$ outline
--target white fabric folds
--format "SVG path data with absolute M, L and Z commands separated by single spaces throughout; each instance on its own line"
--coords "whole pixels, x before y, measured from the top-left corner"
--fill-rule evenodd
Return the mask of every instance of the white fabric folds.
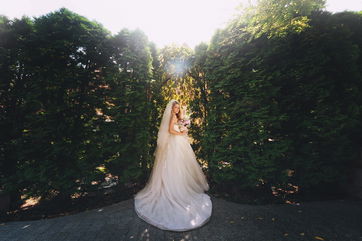
M 212 203 L 210 197 L 204 191 L 209 191 L 209 186 L 205 176 L 196 158 L 187 136 L 177 135 L 171 135 L 168 140 L 165 150 L 160 154 L 156 156 L 155 162 L 149 179 L 145 187 L 134 196 L 135 202 L 135 210 L 138 216 L 145 221 L 163 230 L 178 231 L 185 231 L 197 228 L 203 225 L 209 221 L 212 213 Z M 180 131 L 178 125 L 174 124 L 174 130 Z

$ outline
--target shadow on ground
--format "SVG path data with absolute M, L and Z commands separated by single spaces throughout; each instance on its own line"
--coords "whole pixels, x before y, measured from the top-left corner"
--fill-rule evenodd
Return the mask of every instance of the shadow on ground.
M 256 240 L 318 240 L 353 241 L 362 240 L 362 200 L 339 200 L 306 202 L 299 205 L 281 204 L 257 205 L 239 204 L 211 196 L 213 211 L 210 221 L 200 228 L 185 232 L 163 231 L 141 220 L 134 211 L 133 199 L 126 200 L 103 208 L 99 208 L 68 216 L 31 221 L 12 222 L 0 223 L 0 239 L 5 241 L 38 240 L 56 241 L 65 240 L 69 241 L 76 240 L 82 241 L 101 240 L 154 240 L 158 241 L 167 240 L 196 240 L 200 241 L 243 240 L 251 241 Z

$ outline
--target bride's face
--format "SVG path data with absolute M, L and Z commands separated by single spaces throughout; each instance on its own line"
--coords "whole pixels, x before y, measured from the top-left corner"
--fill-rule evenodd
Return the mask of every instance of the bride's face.
M 177 114 L 178 113 L 180 108 L 179 105 L 180 104 L 175 104 L 172 109 L 173 112 Z

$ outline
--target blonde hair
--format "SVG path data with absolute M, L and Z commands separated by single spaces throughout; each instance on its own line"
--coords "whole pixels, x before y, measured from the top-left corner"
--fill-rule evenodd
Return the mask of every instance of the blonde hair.
M 178 121 L 179 120 L 180 120 L 182 116 L 181 110 L 177 113 L 175 113 Z M 172 104 L 172 109 L 173 111 L 173 107 L 177 104 L 181 105 L 180 104 L 179 102 L 175 100 Z

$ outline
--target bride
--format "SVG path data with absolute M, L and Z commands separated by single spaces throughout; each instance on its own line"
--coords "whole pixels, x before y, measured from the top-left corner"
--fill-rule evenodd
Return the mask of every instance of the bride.
M 196 159 L 196 157 L 188 140 L 187 131 L 181 130 L 177 123 L 181 117 L 179 101 L 172 99 L 165 108 L 158 133 L 157 144 L 155 152 L 155 162 L 149 179 L 145 187 L 134 196 L 135 211 L 140 218 L 154 226 L 164 230 L 179 231 L 184 231 L 194 229 L 203 225 L 209 221 L 212 211 L 212 203 L 210 197 L 203 192 L 209 190 L 209 186 L 205 176 Z

